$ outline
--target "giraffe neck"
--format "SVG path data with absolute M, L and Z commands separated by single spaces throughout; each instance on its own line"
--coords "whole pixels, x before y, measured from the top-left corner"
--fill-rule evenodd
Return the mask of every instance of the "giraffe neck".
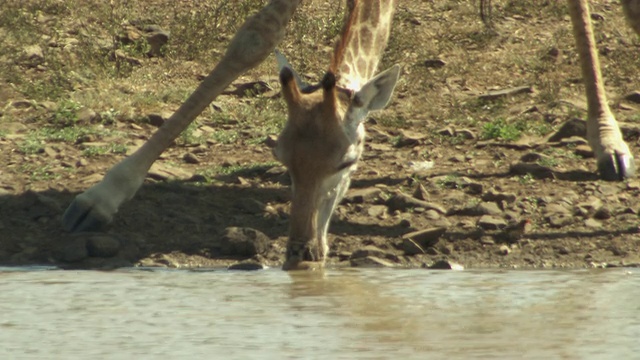
M 338 85 L 352 90 L 358 90 L 370 79 L 374 76 L 379 61 L 388 41 L 393 13 L 395 0 L 347 0 L 347 10 L 342 32 L 334 52 L 330 69 L 338 75 Z

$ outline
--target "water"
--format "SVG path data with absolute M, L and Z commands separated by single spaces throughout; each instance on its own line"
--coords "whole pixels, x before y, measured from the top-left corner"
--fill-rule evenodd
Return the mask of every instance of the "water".
M 454 359 L 580 359 L 635 358 L 640 348 L 640 269 L 622 269 L 591 271 L 445 271 L 370 269 L 327 270 L 322 276 L 313 273 L 291 274 L 276 270 L 253 272 L 162 270 L 125 270 L 110 272 L 0 268 L 0 359 L 239 359 Z

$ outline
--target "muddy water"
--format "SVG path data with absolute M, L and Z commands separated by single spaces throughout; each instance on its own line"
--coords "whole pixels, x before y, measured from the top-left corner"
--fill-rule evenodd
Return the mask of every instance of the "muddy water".
M 305 273 L 293 275 L 277 270 L 255 272 L 138 270 L 107 272 L 0 268 L 0 359 L 363 359 L 388 359 L 399 355 L 404 359 L 485 359 L 489 358 L 576 359 L 634 358 L 640 349 L 640 270 L 630 269 L 561 272 L 557 271 L 467 271 L 457 272 L 413 270 L 329 270 L 322 275 Z

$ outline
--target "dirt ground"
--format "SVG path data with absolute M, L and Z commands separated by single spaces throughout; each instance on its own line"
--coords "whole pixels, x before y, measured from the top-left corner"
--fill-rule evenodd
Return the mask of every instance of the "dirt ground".
M 348 195 L 337 210 L 330 228 L 330 265 L 421 267 L 456 263 L 468 268 L 564 268 L 640 266 L 640 181 L 608 182 L 597 180 L 595 162 L 584 139 L 585 99 L 566 10 L 557 2 L 533 1 L 530 9 L 521 9 L 518 1 L 494 1 L 494 30 L 485 29 L 472 2 L 400 2 L 389 48 L 381 67 L 401 63 L 402 77 L 388 109 L 371 115 L 367 123 L 367 146 Z M 75 196 L 101 179 L 107 170 L 151 136 L 157 125 L 148 115 L 172 113 L 221 53 L 232 29 L 221 29 L 216 36 L 216 47 L 189 57 L 175 19 L 182 12 L 199 15 L 197 2 L 178 2 L 172 13 L 152 20 L 171 31 L 166 55 L 127 53 L 126 73 L 107 74 L 120 60 L 99 61 L 82 57 L 92 50 L 83 34 L 103 34 L 107 41 L 125 25 L 110 28 L 95 19 L 78 20 L 83 10 L 58 1 L 32 1 L 29 6 L 0 9 L 25 14 L 25 29 L 41 36 L 21 37 L 16 27 L 0 27 L 0 36 L 8 45 L 0 58 L 0 265 L 54 264 L 74 268 L 103 268 L 133 265 L 183 267 L 225 266 L 248 259 L 273 267 L 282 264 L 288 227 L 289 181 L 283 168 L 273 160 L 269 146 L 285 115 L 273 64 L 265 64 L 239 80 L 159 160 L 135 198 L 124 205 L 104 233 L 70 234 L 61 229 L 61 215 Z M 602 64 L 611 105 L 634 154 L 640 154 L 640 93 L 640 40 L 626 26 L 617 1 L 593 1 L 593 10 Z M 305 56 L 329 52 L 333 38 L 312 38 L 335 28 L 331 23 L 310 23 L 338 11 L 321 1 L 309 1 L 303 9 L 309 18 L 296 18 L 282 49 L 312 82 L 319 79 L 325 66 L 322 55 L 306 61 Z M 254 228 L 269 237 L 255 255 L 224 251 L 225 230 L 231 227 Z M 117 8 L 127 24 L 132 24 L 144 10 Z M 504 229 L 523 219 L 531 223 L 522 235 Z M 266 89 L 249 93 L 233 90 L 260 80 Z M 69 61 L 56 63 L 53 49 L 70 52 Z M 94 77 L 82 73 L 82 64 L 102 72 Z M 300 35 L 302 23 L 314 28 L 308 38 Z M 44 56 L 28 46 L 35 44 L 44 49 Z M 162 9 L 162 0 L 148 4 Z M 514 90 L 506 95 L 495 94 L 504 89 Z M 137 98 L 139 93 L 150 94 L 148 99 Z M 93 14 L 100 21 L 100 8 Z M 436 228 L 421 234 L 406 234 Z M 71 139 L 65 131 L 76 131 Z

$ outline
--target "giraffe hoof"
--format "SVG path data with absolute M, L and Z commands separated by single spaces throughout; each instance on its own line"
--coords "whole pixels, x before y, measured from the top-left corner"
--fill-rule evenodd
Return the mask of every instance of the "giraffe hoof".
M 634 159 L 632 155 L 615 152 L 615 153 L 606 155 L 598 160 L 598 168 L 601 179 L 608 181 L 621 181 L 635 176 L 636 167 Z
M 105 226 L 111 222 L 111 217 L 100 211 L 95 207 L 93 205 L 90 200 L 80 195 L 72 202 L 65 212 L 62 219 L 63 227 L 66 231 L 72 232 L 95 231 L 101 231 Z

